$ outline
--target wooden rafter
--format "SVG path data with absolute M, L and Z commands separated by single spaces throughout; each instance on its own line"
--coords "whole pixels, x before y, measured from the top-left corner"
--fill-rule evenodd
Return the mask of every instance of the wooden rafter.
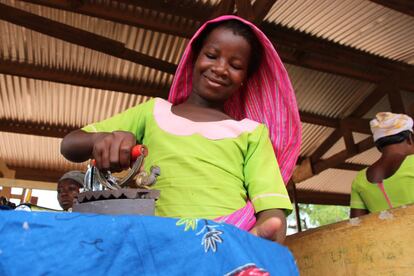
M 67 134 L 72 131 L 80 127 L 67 126 L 62 124 L 53 124 L 29 122 L 23 121 L 0 118 L 0 131 L 5 132 L 17 133 L 21 134 L 36 135 L 40 136 L 49 137 L 63 138 Z
M 361 117 L 367 113 L 376 103 L 380 101 L 382 97 L 388 93 L 388 92 L 394 85 L 393 83 L 383 82 L 372 92 L 365 99 L 354 111 L 349 118 L 344 118 L 345 124 L 348 120 L 348 124 L 352 124 L 353 120 L 352 118 L 356 118 Z M 332 132 L 330 136 L 319 146 L 311 156 L 312 163 L 318 162 L 323 155 L 340 139 L 342 138 L 342 133 L 340 129 L 336 129 L 336 130 Z M 356 124 L 352 126 L 356 126 Z
M 276 1 L 277 0 L 256 0 L 254 4 L 252 4 L 250 0 L 236 0 L 235 2 L 237 10 L 237 15 L 257 24 L 260 24 Z
M 250 0 L 235 0 L 237 11 L 237 15 L 250 21 L 254 21 L 253 20 L 255 16 L 254 12 L 253 7 Z
M 342 119 L 340 123 L 343 130 L 344 129 L 349 130 L 353 132 L 357 132 L 367 134 L 371 134 L 369 123 L 370 119 L 366 119 L 353 117 L 349 117 Z
M 324 126 L 326 127 L 335 128 L 339 127 L 340 120 L 336 119 L 327 117 L 307 112 L 301 111 L 300 112 L 300 118 L 302 122 L 307 123 Z
M 18 178 L 14 179 L 6 178 L 0 178 L 0 186 L 6 187 L 9 188 L 14 187 L 27 189 L 33 189 L 52 190 L 56 190 L 57 188 L 57 182 L 53 181 L 39 181 L 37 180 L 33 181 L 29 179 L 23 179 L 23 180 Z M 22 200 L 23 200 L 23 198 L 24 194 L 19 196 L 15 196 L 12 198 L 18 198 Z
M 8 165 L 4 162 L 5 161 L 0 159 L 0 177 L 9 178 L 14 178 L 16 172 L 8 167 Z
M 161 97 L 166 98 L 168 94 L 168 88 L 158 88 L 155 84 L 147 83 L 135 82 L 115 76 L 98 76 L 94 74 L 72 72 L 64 69 L 50 68 L 44 66 L 17 62 L 0 59 L 0 74 L 5 74 L 41 80 L 50 81 L 66 84 L 100 89 L 105 90 L 115 91 L 139 95 L 155 97 Z
M 352 131 L 349 130 L 342 126 L 341 126 L 340 130 L 341 128 L 342 135 L 344 139 L 346 152 L 349 154 L 356 154 L 357 150 L 357 147 L 354 140 L 353 136 Z
M 194 31 L 192 27 L 188 27 L 182 26 L 178 27 L 160 20 L 154 20 L 153 18 L 139 14 L 129 9 L 119 9 L 114 7 L 110 7 L 100 4 L 92 3 L 88 1 L 82 1 L 77 5 L 73 5 L 74 1 L 70 0 L 62 0 L 58 1 L 50 0 L 22 0 L 25 2 L 36 4 L 58 9 L 86 15 L 120 23 L 136 27 L 184 37 L 190 37 Z M 129 5 L 138 6 L 148 9 L 154 9 L 155 7 L 162 12 L 175 12 L 174 14 L 181 16 L 189 15 L 189 10 L 182 6 L 180 9 L 176 9 L 170 4 L 166 4 L 165 1 L 152 1 L 142 0 L 134 1 L 127 0 L 121 1 L 117 1 Z M 205 5 L 201 6 L 195 6 L 191 8 L 192 12 L 197 14 L 197 17 L 203 18 L 209 11 L 212 7 Z M 198 10 L 203 12 L 198 14 Z
M 334 167 L 336 169 L 348 170 L 355 171 L 360 171 L 366 168 L 367 166 L 367 165 L 351 163 L 347 162 L 339 164 Z
M 332 128 L 337 128 L 341 127 L 344 130 L 361 133 L 370 134 L 369 124 L 369 120 L 365 119 L 352 117 L 348 117 L 344 119 L 337 119 L 319 115 L 307 112 L 300 111 L 300 117 L 302 122 Z
M 37 169 L 25 167 L 18 167 L 12 166 L 11 168 L 16 171 L 15 178 L 17 179 L 26 180 L 39 181 L 57 183 L 58 179 L 65 173 L 68 171 L 59 170 L 41 169 Z
M 404 13 L 411 16 L 414 16 L 414 1 L 410 0 L 370 0 L 373 2 L 384 6 L 402 13 Z
M 215 10 L 211 13 L 210 14 L 209 19 L 212 19 L 219 16 L 228 14 L 232 14 L 234 10 L 235 4 L 235 0 L 221 0 L 219 4 L 217 6 Z M 191 18 L 195 19 L 197 18 L 193 17 Z
M 399 76 L 406 76 L 400 78 L 399 84 L 400 88 L 409 91 L 414 91 L 414 81 L 407 74 L 414 66 L 364 53 L 363 52 L 349 47 L 336 44 L 335 43 L 306 34 L 269 23 L 263 23 L 261 26 L 262 30 L 266 33 L 276 48 L 283 61 L 300 66 L 353 78 L 375 83 L 379 83 L 386 79 Z
M 321 144 L 313 153 L 310 157 L 310 159 L 312 162 L 313 163 L 317 162 L 338 140 L 342 138 L 342 133 L 339 129 L 335 129 Z
M 176 65 L 153 57 L 130 49 L 126 48 L 124 44 L 118 41 L 86 31 L 40 16 L 12 7 L 0 3 L 0 19 L 7 21 L 44 34 L 97 51 L 116 57 L 127 60 L 155 69 L 172 74 L 175 73 Z
M 324 159 L 313 164 L 312 165 L 312 169 L 314 174 L 317 174 L 329 168 L 332 168 L 343 163 L 348 159 L 373 147 L 374 145 L 374 141 L 373 143 L 372 137 L 368 137 L 355 145 L 355 151 L 351 152 L 350 152 L 346 149 L 326 159 Z
M 383 82 L 361 103 L 349 117 L 342 120 L 339 128 L 336 128 L 330 135 L 314 152 L 308 159 L 304 159 L 296 170 L 294 174 L 299 176 L 296 182 L 302 181 L 329 168 L 334 168 L 343 165 L 346 160 L 375 146 L 370 136 L 357 144 L 353 141 L 352 129 L 359 129 L 360 132 L 369 134 L 368 121 L 370 120 L 357 118 L 364 115 L 385 95 L 390 93 L 395 88 L 396 84 L 392 81 L 386 81 L 388 82 Z M 326 159 L 320 159 L 340 138 L 344 138 L 346 149 Z
M 395 113 L 406 113 L 402 97 L 400 91 L 390 91 L 388 94 L 388 99 L 391 107 L 391 111 Z
M 115 1 L 130 5 L 132 7 L 137 7 L 144 8 L 150 10 L 155 10 L 166 14 L 170 14 L 186 18 L 195 18 L 201 22 L 205 21 L 217 8 L 217 6 L 213 6 L 208 4 L 201 1 L 185 0 L 122 0 L 117 0 Z
M 252 21 L 256 24 L 260 24 L 264 19 L 273 6 L 276 2 L 276 0 L 256 0 L 254 4 L 253 5 L 253 10 L 255 14 L 255 16 Z
M 300 185 L 297 185 L 297 193 L 296 197 L 298 203 L 309 204 L 313 204 L 334 205 L 338 205 L 349 206 L 350 198 L 349 194 L 336 193 L 328 192 L 321 192 L 304 190 L 300 189 Z M 293 198 L 293 191 L 289 191 L 290 198 Z

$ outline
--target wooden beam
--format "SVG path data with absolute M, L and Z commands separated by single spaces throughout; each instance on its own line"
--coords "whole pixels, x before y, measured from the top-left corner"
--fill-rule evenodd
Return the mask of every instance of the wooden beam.
M 300 118 L 302 122 L 312 124 L 319 125 L 327 127 L 336 128 L 338 128 L 341 122 L 337 119 L 327 117 L 307 112 L 301 111 L 300 112 Z
M 366 165 L 351 163 L 346 162 L 344 163 L 339 164 L 334 167 L 336 169 L 348 170 L 355 171 L 360 171 L 368 167 L 368 165 Z
M 310 158 L 312 161 L 312 163 L 314 163 L 320 159 L 338 140 L 342 138 L 342 133 L 339 129 L 335 129 L 328 137 L 328 138 L 324 140 L 321 145 L 313 152 Z
M 312 164 L 310 158 L 308 158 L 300 162 L 300 163 L 295 169 L 292 175 L 291 179 L 293 183 L 298 183 L 303 181 L 313 176 L 314 174 L 312 170 Z
M 11 166 L 16 172 L 15 178 L 20 180 L 24 180 L 37 181 L 44 182 L 57 183 L 57 182 L 63 174 L 67 172 L 68 171 L 50 170 L 46 169 L 36 168 L 21 167 Z
M 353 135 L 351 131 L 343 127 L 341 129 L 342 135 L 344 139 L 345 145 L 345 149 L 348 154 L 355 154 L 357 151 L 357 147 L 353 138 Z
M 10 119 L 0 118 L 0 131 L 5 132 L 33 135 L 48 137 L 63 138 L 65 135 L 74 130 L 81 127 L 75 127 L 64 125 L 42 123 L 28 122 Z
M 363 116 L 368 112 L 387 94 L 390 89 L 393 89 L 394 85 L 392 82 L 383 81 L 379 83 L 378 83 L 377 87 L 358 105 L 352 113 L 350 117 L 354 117 L 358 118 Z
M 298 203 L 307 204 L 311 204 L 332 205 L 336 205 L 349 206 L 350 200 L 350 195 L 348 194 L 337 193 L 327 192 L 321 192 L 305 190 L 300 189 L 300 185 L 297 185 L 297 191 L 296 195 Z M 290 194 L 291 198 L 294 196 Z
M 349 117 L 342 120 L 340 128 L 334 130 L 334 131 L 314 152 L 310 157 L 312 170 L 313 174 L 317 174 L 328 168 L 334 168 L 343 164 L 345 160 L 374 146 L 371 136 L 355 145 L 351 131 L 352 130 L 363 133 L 370 134 L 369 125 L 369 120 L 357 118 L 362 116 L 372 108 L 383 96 L 392 91 L 396 84 L 393 80 L 389 80 L 389 81 L 381 83 L 355 110 Z M 346 149 L 323 161 L 321 157 L 343 136 L 346 145 Z M 304 173 L 297 171 L 296 174 L 300 175 L 304 175 Z M 302 166 L 300 166 L 295 170 L 300 170 Z M 308 178 L 312 177 L 308 174 Z
M 9 178 L 14 178 L 15 176 L 15 171 L 10 169 L 4 161 L 0 159 L 0 177 Z
M 264 22 L 261 26 L 262 30 L 268 35 L 275 44 L 282 43 L 283 46 L 293 48 L 307 53 L 318 54 L 324 57 L 336 58 L 337 62 L 348 64 L 352 64 L 355 63 L 356 68 L 368 68 L 368 69 L 367 73 L 376 75 L 372 80 L 382 80 L 390 77 L 392 75 L 382 75 L 385 73 L 396 73 L 391 71 L 394 70 L 400 72 L 406 71 L 414 67 L 407 64 L 380 57 L 370 54 L 366 54 L 359 50 L 310 35 L 305 33 L 292 30 L 272 23 Z M 378 75 L 382 78 L 377 79 Z M 372 68 L 368 66 L 376 66 Z
M 345 129 L 355 132 L 357 132 L 371 135 L 370 124 L 370 119 L 358 118 L 353 117 L 349 117 L 344 119 L 341 121 L 341 126 Z
M 410 0 L 370 0 L 373 2 L 386 7 L 411 16 L 414 16 L 414 1 Z
M 235 6 L 235 0 L 221 0 L 214 11 L 210 13 L 209 19 L 213 19 L 219 16 L 229 14 L 233 14 Z M 195 19 L 194 16 L 193 19 Z
M 300 211 L 300 207 L 298 201 L 297 192 L 296 183 L 294 182 L 292 182 L 293 192 L 293 201 L 295 206 L 295 210 L 296 220 L 298 232 L 301 232 L 302 230 L 301 224 Z
M 247 20 L 252 21 L 254 21 L 253 20 L 255 16 L 252 4 L 251 4 L 250 0 L 235 0 L 236 7 L 237 11 L 237 15 Z
M 125 47 L 125 45 L 118 41 L 86 31 L 55 21 L 12 7 L 0 3 L 0 19 L 4 20 L 9 22 L 44 34 L 50 36 L 106 54 L 136 63 L 171 74 L 175 73 L 176 65 L 162 60 L 157 59 L 148 55 L 140 53 Z
M 355 152 L 350 153 L 346 150 L 344 150 L 326 159 L 317 162 L 312 165 L 313 171 L 316 175 L 317 174 L 329 168 L 335 167 L 340 164 L 344 162 L 348 159 L 373 147 L 374 143 L 371 136 L 362 141 L 356 144 L 356 148 Z
M 260 26 L 268 36 L 279 52 L 282 59 L 286 62 L 313 69 L 351 77 L 366 81 L 377 83 L 392 76 L 405 75 L 406 72 L 410 72 L 414 66 L 399 62 L 392 61 L 388 59 L 375 56 L 349 47 L 336 44 L 332 42 L 270 23 L 265 22 Z M 414 91 L 414 82 L 411 78 L 407 77 L 400 80 L 400 87 L 410 91 Z M 301 52 L 298 56 L 297 52 Z
M 219 7 L 215 6 L 205 3 L 203 1 L 166 0 L 115 0 L 118 2 L 126 4 L 132 7 L 138 7 L 163 13 L 191 19 L 203 22 Z
M 319 125 L 332 128 L 337 128 L 342 127 L 342 128 L 350 131 L 362 133 L 367 134 L 371 134 L 369 124 L 370 119 L 357 118 L 353 117 L 349 117 L 342 120 L 328 117 L 302 111 L 299 111 L 300 115 L 301 122 L 312 124 Z
M 349 117 L 344 119 L 346 124 L 350 125 L 349 124 L 353 122 L 354 118 L 362 117 L 364 115 L 377 103 L 381 100 L 384 95 L 386 95 L 390 88 L 394 86 L 393 82 L 387 82 L 383 81 L 365 98 L 363 102 L 356 107 L 354 111 Z M 317 162 L 337 141 L 342 138 L 341 130 L 337 129 L 317 148 L 311 156 L 312 163 Z M 360 132 L 363 126 L 355 126 Z M 361 124 L 364 124 L 364 121 L 360 121 Z
M 256 0 L 254 4 L 253 5 L 254 17 L 252 21 L 257 25 L 262 23 L 268 13 L 276 2 L 276 0 Z
M 190 37 L 194 32 L 193 26 L 183 26 L 177 27 L 169 22 L 165 22 L 161 20 L 155 20 L 151 17 L 138 14 L 132 10 L 128 9 L 121 9 L 114 7 L 87 1 L 78 2 L 78 5 L 74 5 L 72 0 L 22 0 L 25 2 L 41 5 L 53 8 L 103 19 L 136 27 L 165 33 L 178 36 Z M 121 2 L 127 5 L 137 6 L 152 10 L 156 9 L 162 12 L 166 12 L 178 16 L 182 16 L 187 15 L 191 12 L 197 14 L 196 16 L 202 20 L 210 10 L 213 10 L 211 6 L 203 4 L 188 8 L 180 6 L 180 9 L 175 8 L 180 5 L 172 5 L 164 1 L 132 0 L 133 1 L 125 0 L 119 0 L 116 2 Z
M 5 74 L 48 81 L 93 88 L 105 90 L 115 91 L 144 96 L 168 98 L 168 88 L 158 88 L 155 84 L 135 82 L 115 76 L 100 76 L 93 74 L 73 72 L 64 69 L 50 68 L 44 66 L 10 61 L 0 59 L 0 74 Z
M 57 185 L 56 183 L 37 181 L 33 181 L 16 179 L 2 178 L 0 178 L 0 186 L 7 187 L 26 188 L 31 189 L 52 190 L 57 190 Z
M 391 107 L 391 111 L 394 113 L 406 113 L 402 97 L 400 91 L 390 91 L 388 94 L 388 99 Z

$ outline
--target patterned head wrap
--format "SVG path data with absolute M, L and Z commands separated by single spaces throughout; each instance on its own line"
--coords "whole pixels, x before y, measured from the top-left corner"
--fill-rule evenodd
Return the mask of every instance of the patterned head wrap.
M 70 171 L 66 173 L 57 181 L 60 182 L 66 179 L 70 179 L 76 182 L 82 187 L 84 186 L 84 181 L 85 173 L 84 173 L 80 171 Z
M 371 132 L 373 133 L 374 141 L 376 141 L 381 138 L 397 134 L 403 131 L 409 131 L 413 132 L 413 119 L 405 114 L 396 114 L 388 112 L 381 112 L 376 115 L 376 117 L 370 121 Z
M 199 36 L 208 24 L 233 19 L 238 20 L 250 27 L 257 38 L 263 49 L 263 55 L 259 69 L 250 76 L 247 81 L 225 104 L 225 112 L 233 118 L 239 120 L 246 118 L 263 123 L 268 127 L 271 139 L 284 181 L 287 183 L 293 172 L 299 154 L 301 139 L 301 124 L 298 109 L 294 92 L 285 68 L 272 44 L 260 29 L 251 23 L 237 16 L 225 15 L 207 22 L 197 31 L 190 41 L 186 48 L 178 67 L 170 90 L 169 101 L 174 104 L 178 104 L 184 102 L 189 96 L 192 90 L 193 57 L 192 44 Z

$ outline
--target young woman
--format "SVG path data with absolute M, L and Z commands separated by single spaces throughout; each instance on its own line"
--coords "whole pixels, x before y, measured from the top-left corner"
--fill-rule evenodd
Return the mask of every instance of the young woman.
M 169 101 L 156 98 L 101 122 L 89 125 L 66 136 L 63 141 L 61 149 L 63 156 L 77 163 L 94 157 L 99 168 L 115 170 L 129 167 L 130 149 L 138 142 L 146 145 L 150 151 L 145 164 L 147 170 L 152 164 L 161 167 L 161 174 L 154 187 L 162 191 L 156 206 L 156 214 L 160 216 L 184 218 L 204 218 L 233 224 L 254 234 L 280 242 L 284 240 L 286 228 L 285 211 L 291 211 L 291 204 L 284 184 L 290 177 L 298 155 L 300 143 L 300 122 L 294 93 L 286 72 L 272 45 L 263 33 L 252 24 L 236 16 L 224 16 L 208 22 L 202 26 L 191 40 L 178 67 L 170 92 Z

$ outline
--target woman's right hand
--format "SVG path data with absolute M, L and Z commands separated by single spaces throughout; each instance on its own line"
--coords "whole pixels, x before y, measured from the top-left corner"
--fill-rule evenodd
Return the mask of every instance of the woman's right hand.
M 132 133 L 123 131 L 115 131 L 111 133 L 100 133 L 94 137 L 92 153 L 92 158 L 95 159 L 95 164 L 98 169 L 102 170 L 121 171 L 130 167 L 131 159 L 131 152 L 132 148 L 136 145 L 136 138 Z

